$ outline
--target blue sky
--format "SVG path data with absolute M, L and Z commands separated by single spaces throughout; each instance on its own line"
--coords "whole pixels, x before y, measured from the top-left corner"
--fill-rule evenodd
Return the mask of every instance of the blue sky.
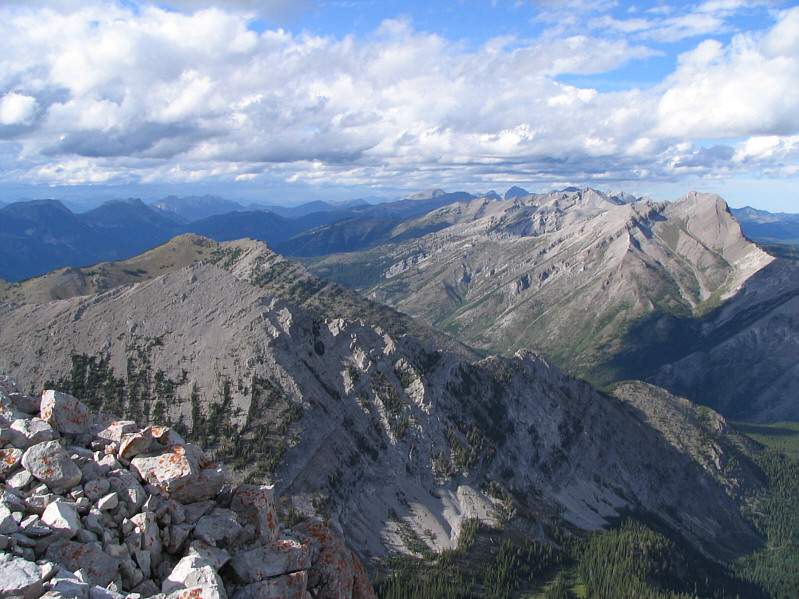
M 573 185 L 623 190 L 661 200 L 675 199 L 691 189 L 719 193 L 733 206 L 751 205 L 768 210 L 799 212 L 799 7 L 796 2 L 733 0 L 623 2 L 611 0 L 460 0 L 418 1 L 264 0 L 139 2 L 94 0 L 0 0 L 0 201 L 52 197 L 85 207 L 113 198 L 216 193 L 230 199 L 279 203 L 371 197 L 396 198 L 429 186 L 475 193 L 518 185 L 536 193 Z

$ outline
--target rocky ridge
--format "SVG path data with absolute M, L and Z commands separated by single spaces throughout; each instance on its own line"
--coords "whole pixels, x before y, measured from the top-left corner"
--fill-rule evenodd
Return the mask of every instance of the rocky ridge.
M 375 597 L 360 562 L 344 545 L 341 538 L 319 522 L 308 520 L 289 528 L 281 526 L 276 518 L 273 487 L 258 485 L 230 485 L 221 466 L 211 463 L 200 448 L 183 440 L 173 429 L 161 426 L 138 427 L 135 423 L 92 411 L 74 397 L 48 389 L 40 399 L 23 394 L 13 379 L 0 375 L 0 479 L 0 596 L 28 599 L 132 599 L 155 597 L 162 599 L 369 598 Z
M 629 379 L 646 379 L 739 419 L 770 421 L 795 418 L 799 409 L 784 391 L 797 383 L 796 338 L 798 330 L 796 304 L 799 271 L 794 264 L 771 257 L 746 238 L 723 200 L 716 195 L 691 192 L 671 203 L 631 198 L 615 192 L 572 189 L 546 194 L 519 196 L 500 201 L 483 198 L 449 205 L 402 225 L 404 233 L 416 231 L 418 236 L 399 242 L 397 234 L 382 246 L 361 252 L 327 256 L 310 265 L 313 272 L 352 284 L 368 296 L 431 324 L 482 352 L 509 355 L 521 348 L 535 348 L 569 373 L 600 384 Z
M 48 381 L 64 381 L 59 387 L 83 398 L 93 409 L 121 413 L 144 428 L 151 421 L 172 423 L 230 465 L 238 479 L 275 483 L 275 496 L 303 514 L 321 516 L 345 534 L 361 557 L 379 557 L 393 551 L 412 553 L 456 547 L 464 521 L 476 518 L 492 526 L 512 525 L 530 535 L 544 538 L 551 524 L 590 530 L 606 526 L 624 512 L 663 513 L 667 524 L 708 554 L 728 557 L 761 541 L 740 512 L 750 495 L 758 493 L 760 481 L 738 466 L 717 472 L 714 460 L 697 459 L 619 400 L 567 376 L 534 353 L 522 351 L 509 358 L 478 358 L 471 352 L 434 346 L 399 319 L 388 328 L 353 315 L 347 296 L 252 239 L 215 245 L 216 257 L 129 285 L 122 285 L 97 293 L 49 302 L 0 305 L 0 366 L 29 390 L 49 386 Z M 730 431 L 705 430 L 703 422 L 689 423 L 724 450 Z M 663 398 L 661 409 L 671 411 L 673 401 Z

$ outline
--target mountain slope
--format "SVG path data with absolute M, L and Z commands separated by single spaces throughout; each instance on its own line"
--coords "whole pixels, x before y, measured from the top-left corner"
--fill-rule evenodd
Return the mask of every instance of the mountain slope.
M 365 320 L 335 317 L 331 309 L 351 310 L 342 290 L 302 273 L 302 267 L 270 252 L 263 244 L 247 240 L 222 244 L 196 240 L 211 257 L 137 283 L 46 303 L 0 304 L 0 369 L 13 374 L 29 389 L 51 380 L 67 383 L 96 409 L 115 409 L 139 420 L 163 419 L 193 435 L 252 480 L 274 479 L 278 493 L 297 497 L 296 508 L 325 515 L 347 532 L 361 554 L 380 555 L 393 548 L 417 552 L 420 545 L 438 549 L 455 546 L 465 518 L 476 517 L 540 536 L 552 521 L 590 530 L 604 525 L 623 512 L 655 513 L 705 553 L 726 559 L 757 546 L 761 541 L 740 513 L 744 505 L 758 493 L 762 483 L 739 446 L 742 441 L 716 417 L 706 421 L 679 418 L 679 428 L 699 441 L 686 452 L 683 437 L 669 436 L 670 418 L 653 423 L 639 417 L 645 399 L 611 397 L 568 377 L 534 354 L 521 352 L 511 358 L 472 359 L 467 350 L 452 351 L 429 344 L 437 334 L 392 333 Z M 641 393 L 666 413 L 685 409 L 678 400 Z M 309 310 L 275 296 L 278 288 L 285 297 L 293 296 Z
M 646 200 L 625 204 L 589 189 L 498 201 L 478 200 L 442 208 L 405 226 L 410 227 L 445 221 L 449 226 L 421 238 L 359 254 L 335 256 L 320 261 L 312 268 L 321 275 L 339 278 L 349 262 L 356 271 L 366 262 L 383 267 L 360 287 L 372 297 L 433 324 L 482 351 L 510 353 L 524 347 L 535 347 L 574 373 L 600 381 L 613 380 L 614 372 L 600 369 L 618 353 L 620 334 L 641 318 L 656 311 L 682 318 L 709 310 L 736 291 L 746 279 L 772 259 L 743 238 L 720 198 L 693 193 L 671 204 Z

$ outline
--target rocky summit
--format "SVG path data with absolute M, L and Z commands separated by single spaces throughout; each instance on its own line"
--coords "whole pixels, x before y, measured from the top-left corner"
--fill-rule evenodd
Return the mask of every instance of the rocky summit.
M 0 596 L 27 599 L 111 599 L 155 597 L 167 599 L 372 598 L 374 593 L 359 560 L 345 546 L 341 537 L 319 522 L 307 519 L 291 528 L 282 527 L 276 517 L 272 486 L 227 483 L 225 469 L 209 460 L 201 448 L 185 441 L 172 429 L 161 426 L 138 427 L 135 423 L 92 411 L 74 397 L 49 389 L 38 398 L 23 394 L 14 380 L 3 375 L 0 380 L 0 480 Z

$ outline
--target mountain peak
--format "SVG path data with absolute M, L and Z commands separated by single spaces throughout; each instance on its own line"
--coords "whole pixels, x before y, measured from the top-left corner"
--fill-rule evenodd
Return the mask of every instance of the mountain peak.
M 431 188 L 424 190 L 409 195 L 402 198 L 402 200 L 426 200 L 433 199 L 447 193 L 443 190 L 438 188 Z
M 530 195 L 530 192 L 520 187 L 516 186 L 513 186 L 507 190 L 504 195 L 504 199 L 510 199 L 516 197 L 521 197 L 525 196 Z

